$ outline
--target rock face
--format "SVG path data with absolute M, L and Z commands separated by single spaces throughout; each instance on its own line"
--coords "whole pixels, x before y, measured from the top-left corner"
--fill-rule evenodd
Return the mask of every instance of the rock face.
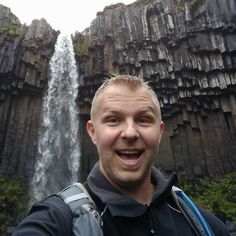
M 38 134 L 38 128 L 41 120 L 42 93 L 47 84 L 48 76 L 48 68 L 49 60 L 53 52 L 55 43 L 59 32 L 54 31 L 48 23 L 43 19 L 33 21 L 30 26 L 22 25 L 16 16 L 11 13 L 10 9 L 0 4 L 0 171 L 11 176 L 15 175 L 19 176 L 28 177 L 32 175 L 36 151 L 36 147 Z
M 214 177 L 236 169 L 236 46 L 236 5 L 234 0 L 139 0 L 130 5 L 118 4 L 106 7 L 103 12 L 99 12 L 89 28 L 82 33 L 76 33 L 73 39 L 80 78 L 78 101 L 80 109 L 80 136 L 82 152 L 81 175 L 84 179 L 97 158 L 97 154 L 85 131 L 85 124 L 89 116 L 89 111 L 92 98 L 97 88 L 105 77 L 115 73 L 127 73 L 141 76 L 150 83 L 160 99 L 163 117 L 166 126 L 165 133 L 156 162 L 166 171 L 176 170 L 181 178 L 191 178 L 197 176 L 209 176 Z M 23 176 L 28 178 L 32 175 L 36 152 L 38 133 L 41 120 L 42 94 L 47 85 L 49 60 L 53 53 L 56 40 L 59 32 L 54 31 L 44 19 L 34 21 L 28 26 L 21 24 L 17 17 L 12 14 L 9 8 L 0 5 L 0 171 L 9 175 Z
M 78 100 L 82 119 L 88 118 L 91 100 L 98 86 L 104 78 L 111 74 L 118 73 L 127 73 L 140 76 L 149 81 L 159 97 L 164 121 L 166 126 L 164 135 L 156 162 L 166 171 L 176 170 L 181 178 L 190 178 L 198 176 L 209 176 L 214 177 L 236 169 L 236 53 L 236 5 L 235 0 L 193 0 L 189 1 L 179 0 L 139 0 L 130 5 L 118 4 L 106 7 L 103 12 L 99 12 L 89 28 L 82 33 L 76 33 L 73 39 L 79 71 L 80 79 L 79 95 Z M 94 152 L 83 162 L 86 167 L 88 160 L 94 160 Z M 87 152 L 82 147 L 82 156 Z

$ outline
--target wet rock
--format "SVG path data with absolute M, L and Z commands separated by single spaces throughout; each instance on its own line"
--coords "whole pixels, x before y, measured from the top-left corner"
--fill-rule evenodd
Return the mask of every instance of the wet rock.
M 156 92 L 159 98 L 166 127 L 165 133 L 156 162 L 167 171 L 176 170 L 181 178 L 191 178 L 195 176 L 209 176 L 214 177 L 236 169 L 236 96 L 235 92 L 236 74 L 235 65 L 236 59 L 236 33 L 235 29 L 236 17 L 236 6 L 234 0 L 169 1 L 159 0 L 139 0 L 130 5 L 116 4 L 105 8 L 100 12 L 86 31 L 75 34 L 74 40 L 75 49 L 80 37 L 80 42 L 87 42 L 85 51 L 76 51 L 76 58 L 79 67 L 80 81 L 79 94 L 78 98 L 81 114 L 88 114 L 92 98 L 98 86 L 104 78 L 115 73 L 126 73 L 140 76 L 149 82 Z
M 35 20 L 28 26 L 22 25 L 16 16 L 6 7 L 0 4 L 0 171 L 10 176 L 22 176 L 27 178 L 32 175 L 36 151 L 38 133 L 41 120 L 42 95 L 47 85 L 48 77 L 48 69 L 49 60 L 53 53 L 56 40 L 59 33 L 52 29 L 50 25 L 43 19 L 39 20 Z

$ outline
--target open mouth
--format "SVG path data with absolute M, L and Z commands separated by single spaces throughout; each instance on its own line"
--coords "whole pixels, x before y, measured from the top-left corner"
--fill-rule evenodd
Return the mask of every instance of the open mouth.
M 136 150 L 138 149 L 132 150 L 126 149 L 128 150 L 117 150 L 115 151 L 116 153 L 121 159 L 126 160 L 135 160 L 139 158 L 143 153 L 144 152 L 143 148 L 142 150 Z

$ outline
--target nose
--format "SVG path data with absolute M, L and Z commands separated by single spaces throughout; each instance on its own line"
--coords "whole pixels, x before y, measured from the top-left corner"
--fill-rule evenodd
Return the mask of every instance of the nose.
M 139 134 L 136 126 L 134 121 L 132 120 L 125 122 L 125 124 L 121 134 L 121 137 L 125 139 L 132 140 L 137 139 L 139 136 Z

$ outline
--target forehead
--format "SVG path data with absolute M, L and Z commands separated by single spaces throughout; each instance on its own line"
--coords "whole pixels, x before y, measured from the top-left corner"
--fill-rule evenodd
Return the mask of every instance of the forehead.
M 125 84 L 112 84 L 107 87 L 96 96 L 93 103 L 91 111 L 91 119 L 94 119 L 98 114 L 102 114 L 106 110 L 115 110 L 123 108 L 127 110 L 128 109 L 134 110 L 134 108 L 145 110 L 151 110 L 156 114 L 159 119 L 161 119 L 160 105 L 156 96 L 150 92 L 148 88 L 144 86 L 128 86 Z
M 122 110 L 123 109 L 128 110 L 126 109 L 135 110 L 139 109 L 146 110 L 151 110 L 156 113 L 158 113 L 158 106 L 155 99 L 154 99 L 150 93 L 147 88 L 143 87 L 128 87 L 124 85 L 112 85 L 104 90 L 100 97 L 98 101 L 97 107 L 97 111 L 108 111 L 120 109 Z
M 131 87 L 124 85 L 121 84 L 117 85 L 112 85 L 108 87 L 104 90 L 100 96 L 101 99 L 104 100 L 109 99 L 113 97 L 121 97 L 119 98 L 127 97 L 131 97 L 138 96 L 138 94 L 141 98 L 142 96 L 150 99 L 152 98 L 150 92 L 144 87 Z

